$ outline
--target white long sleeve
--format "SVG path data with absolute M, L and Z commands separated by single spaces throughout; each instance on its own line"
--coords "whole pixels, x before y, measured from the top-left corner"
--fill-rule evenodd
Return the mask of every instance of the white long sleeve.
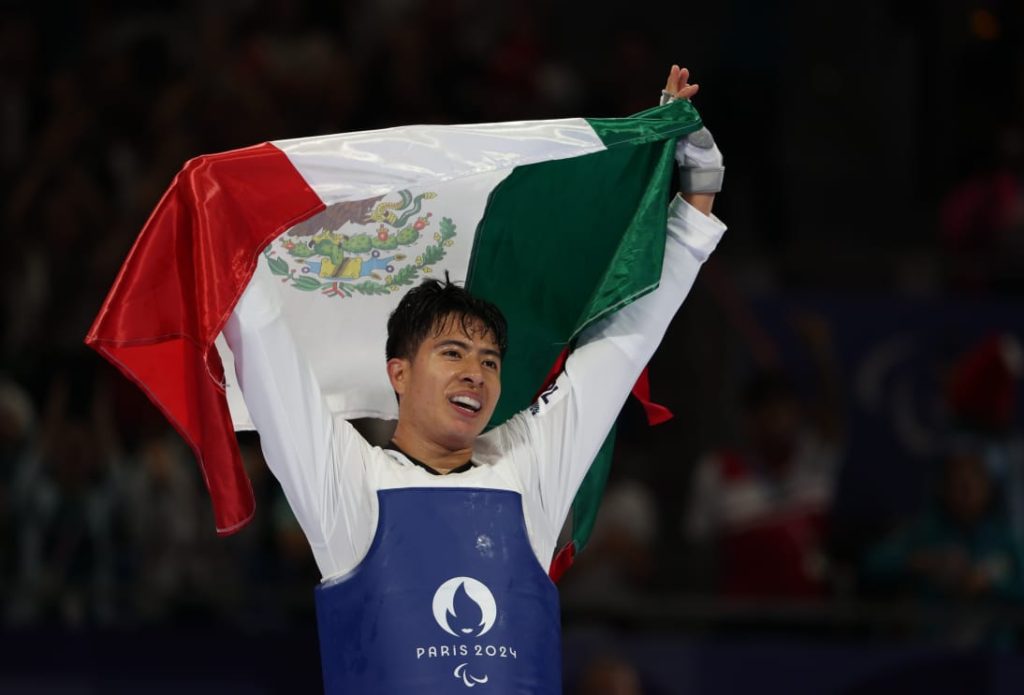
M 280 483 L 290 505 L 309 542 L 321 570 L 327 572 L 340 565 L 347 565 L 364 550 L 361 538 L 352 536 L 347 530 L 362 525 L 352 520 L 375 520 L 375 502 L 366 493 L 366 467 L 371 447 L 346 420 L 332 416 L 309 364 L 297 348 L 282 314 L 276 293 L 261 286 L 258 274 L 240 299 L 223 332 L 235 358 L 235 370 L 248 410 L 256 427 L 267 464 Z

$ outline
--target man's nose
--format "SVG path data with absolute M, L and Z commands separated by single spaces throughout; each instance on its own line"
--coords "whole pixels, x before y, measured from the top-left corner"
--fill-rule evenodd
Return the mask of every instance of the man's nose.
M 482 370 L 478 369 L 468 368 L 462 373 L 461 377 L 462 381 L 466 382 L 478 387 L 483 385 L 483 377 Z

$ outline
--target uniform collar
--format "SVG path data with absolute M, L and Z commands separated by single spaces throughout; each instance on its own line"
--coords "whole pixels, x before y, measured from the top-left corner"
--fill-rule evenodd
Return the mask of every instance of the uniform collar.
M 391 440 L 384 448 L 397 452 L 414 464 L 422 468 L 433 475 L 442 475 L 442 474 L 421 461 L 413 457 L 404 451 Z M 473 469 L 473 464 L 471 460 L 458 467 L 451 470 L 448 474 L 457 473 L 463 473 Z

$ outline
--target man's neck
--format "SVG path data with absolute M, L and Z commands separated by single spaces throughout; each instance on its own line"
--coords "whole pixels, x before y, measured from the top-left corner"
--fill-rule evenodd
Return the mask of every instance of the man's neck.
M 402 426 L 400 421 L 391 440 L 404 454 L 417 460 L 440 474 L 446 474 L 464 465 L 471 460 L 472 452 L 472 447 L 455 450 L 451 450 L 417 436 Z

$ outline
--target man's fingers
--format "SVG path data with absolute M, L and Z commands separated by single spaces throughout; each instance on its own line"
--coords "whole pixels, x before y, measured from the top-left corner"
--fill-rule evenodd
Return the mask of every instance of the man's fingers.
M 684 67 L 680 69 L 677 75 L 677 82 L 674 90 L 677 94 L 684 89 L 685 89 L 688 83 L 689 73 L 688 69 Z
M 688 68 L 672 65 L 664 90 L 677 98 L 687 99 L 696 94 L 697 85 L 688 85 L 689 73 Z
M 673 94 L 677 91 L 676 87 L 679 73 L 680 73 L 680 69 L 678 65 L 672 65 L 666 83 L 664 90 Z

